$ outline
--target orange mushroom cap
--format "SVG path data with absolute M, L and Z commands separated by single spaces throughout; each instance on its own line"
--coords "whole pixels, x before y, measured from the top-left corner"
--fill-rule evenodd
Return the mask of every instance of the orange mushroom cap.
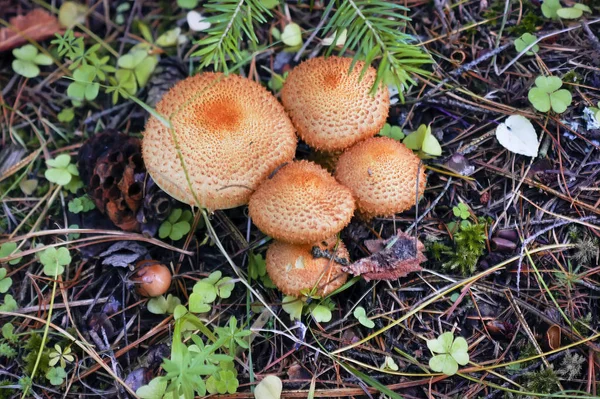
M 333 151 L 347 148 L 359 141 L 373 136 L 379 132 L 386 122 L 390 104 L 388 87 L 382 84 L 373 96 L 370 92 L 376 78 L 376 70 L 369 66 L 361 80 L 360 76 L 366 63 L 358 61 L 350 72 L 353 59 L 333 56 L 328 58 L 318 57 L 304 62 L 291 71 L 282 88 L 282 101 L 301 137 L 310 147 L 325 151 Z
M 266 270 L 273 283 L 286 295 L 300 296 L 302 290 L 309 290 L 316 286 L 317 290 L 316 294 L 322 296 L 329 294 L 341 286 L 346 282 L 348 274 L 342 271 L 342 265 L 338 262 L 345 260 L 348 264 L 349 256 L 348 252 L 342 241 L 336 248 L 337 237 L 331 237 L 318 243 L 298 245 L 275 241 L 269 246 L 266 256 Z M 312 251 L 315 246 L 322 251 L 326 250 L 330 257 L 314 257 Z
M 357 207 L 363 216 L 368 219 L 377 216 L 389 216 L 408 209 L 416 204 L 417 179 L 418 181 L 418 197 L 423 196 L 426 184 L 426 178 L 424 167 L 420 166 L 420 159 L 409 149 L 404 145 L 393 139 L 385 137 L 375 137 L 361 142 L 347 150 L 339 159 L 336 167 L 335 176 L 339 182 L 349 188 L 353 193 L 357 203 Z
M 170 286 L 172 277 L 169 268 L 159 262 L 152 260 L 140 260 L 136 265 L 137 269 L 132 279 L 136 284 L 136 290 L 139 295 L 147 297 L 154 297 L 162 295 L 167 292 Z
M 249 213 L 255 225 L 266 234 L 278 240 L 291 243 L 302 244 L 312 243 L 329 237 L 341 231 L 351 220 L 355 207 L 354 199 L 350 190 L 337 182 L 326 170 L 314 163 L 306 161 L 297 161 L 286 165 L 276 172 L 273 177 L 264 181 L 250 198 L 249 207 Z
M 233 208 L 247 203 L 251 194 L 261 181 L 280 165 L 291 160 L 295 156 L 296 140 L 293 126 L 280 103 L 264 88 L 251 80 L 235 75 L 226 76 L 220 73 L 202 73 L 179 82 L 161 99 L 155 110 L 171 121 L 173 129 L 170 129 L 153 116 L 147 122 L 142 144 L 143 156 L 147 170 L 158 185 L 171 196 L 185 203 L 205 207 L 211 210 Z M 177 146 L 181 151 L 188 177 L 182 166 Z M 190 185 L 198 199 L 199 203 L 194 199 Z

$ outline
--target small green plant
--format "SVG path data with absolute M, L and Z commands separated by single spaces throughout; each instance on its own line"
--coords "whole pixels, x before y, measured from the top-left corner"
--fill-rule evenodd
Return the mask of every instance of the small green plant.
M 67 378 L 67 374 L 64 369 L 65 368 L 59 367 L 53 367 L 47 371 L 45 375 L 45 376 L 49 381 L 52 385 L 57 386 L 62 385 L 65 380 L 66 376 Z
M 0 307 L 0 311 L 9 312 L 19 309 L 16 301 L 11 294 L 6 294 L 4 297 L 4 302 Z
M 76 214 L 83 212 L 87 212 L 91 210 L 95 209 L 95 204 L 88 195 L 86 195 L 79 197 L 75 198 L 69 201 L 68 206 L 69 211 Z
M 12 285 L 12 279 L 9 277 L 7 277 L 7 272 L 6 268 L 0 268 L 0 293 L 5 294 L 3 293 L 9 292 L 8 291 Z
M 52 277 L 63 274 L 65 266 L 69 265 L 71 262 L 71 257 L 68 249 L 64 247 L 59 248 L 51 247 L 44 250 L 40 255 L 39 259 L 43 266 L 44 266 L 43 271 L 45 275 Z
M 388 356 L 386 356 L 383 364 L 381 364 L 380 368 L 381 370 L 385 370 L 398 371 L 399 369 L 398 365 L 396 363 L 392 357 Z
M 285 45 L 290 47 L 295 48 L 301 45 L 303 41 L 302 40 L 302 31 L 299 25 L 293 22 L 291 22 L 284 27 L 284 29 L 281 33 L 281 40 Z
M 174 209 L 166 220 L 160 225 L 158 233 L 161 239 L 169 238 L 174 241 L 177 241 L 183 238 L 191 229 L 191 221 L 193 217 L 191 211 L 187 210 L 183 211 L 182 209 Z
M 248 266 L 248 275 L 250 279 L 255 280 L 260 280 L 262 284 L 265 288 L 276 288 L 275 284 L 271 280 L 266 271 L 266 262 L 261 254 L 256 254 L 251 251 L 249 255 Z
M 27 78 L 32 78 L 37 77 L 40 73 L 39 65 L 50 65 L 53 63 L 52 58 L 44 54 L 40 54 L 35 46 L 28 44 L 13 50 L 12 52 L 16 59 L 12 63 L 12 69 L 18 74 Z
M 557 10 L 561 8 L 562 7 L 559 0 L 544 0 L 542 3 L 541 7 L 542 13 L 545 17 L 551 19 L 556 20 L 559 18 L 557 12 Z
M 559 377 L 552 366 L 536 372 L 524 374 L 525 381 L 524 385 L 529 392 L 533 392 L 541 394 L 548 394 L 558 392 L 559 388 Z
M 530 33 L 525 33 L 514 41 L 515 48 L 519 53 L 525 50 L 529 46 L 537 41 L 537 37 Z M 533 55 L 539 51 L 539 47 L 536 43 L 524 54 L 529 55 Z
M 402 141 L 406 136 L 405 135 L 400 127 L 395 125 L 393 126 L 389 125 L 391 124 L 386 123 L 379 133 L 380 136 L 388 137 L 398 141 Z
M 17 244 L 13 242 L 8 242 L 1 245 L 0 246 L 0 259 L 19 253 L 21 251 L 17 251 Z M 20 262 L 22 258 L 16 258 L 9 261 L 8 260 L 8 264 L 12 265 L 16 265 Z
M 246 339 L 251 333 L 251 331 L 243 329 L 243 327 L 238 327 L 236 316 L 231 316 L 228 324 L 224 327 L 216 327 L 215 330 L 219 338 L 218 339 L 215 344 L 228 349 L 231 356 L 235 356 L 236 348 L 238 347 L 248 349 L 249 345 Z
M 177 297 L 171 294 L 166 297 L 162 296 L 155 297 L 150 299 L 147 304 L 148 311 L 154 314 L 172 314 L 177 306 L 181 304 L 181 300 Z
M 436 137 L 432 134 L 430 126 L 423 124 L 419 126 L 418 130 L 408 135 L 403 141 L 407 148 L 411 149 L 418 152 L 419 157 L 424 159 L 438 156 L 442 154 L 442 149 Z
M 192 294 L 190 294 L 189 301 L 189 310 L 194 313 L 204 313 L 210 311 L 210 304 L 216 300 L 217 296 L 221 298 L 229 298 L 234 288 L 234 283 L 230 277 L 222 277 L 222 273 L 219 271 L 215 271 L 206 278 L 199 281 L 194 285 Z
M 152 74 L 158 63 L 158 56 L 150 54 L 150 47 L 144 43 L 140 43 L 132 48 L 128 53 L 123 55 L 118 59 L 117 64 L 119 68 L 115 73 L 115 77 L 118 82 L 124 84 L 130 95 L 135 95 L 139 87 L 144 87 Z
M 461 336 L 454 338 L 452 331 L 441 334 L 437 339 L 427 340 L 427 346 L 434 355 L 429 361 L 429 367 L 436 372 L 441 372 L 447 375 L 454 375 L 458 370 L 458 365 L 464 366 L 469 362 L 468 345 L 466 340 Z
M 48 168 L 45 172 L 45 176 L 48 181 L 63 186 L 73 193 L 83 186 L 83 184 L 79 177 L 79 172 L 76 165 L 71 162 L 71 156 L 67 154 L 61 154 L 55 158 L 46 161 Z
M 319 302 L 313 302 L 308 306 L 307 313 L 311 315 L 314 320 L 319 323 L 327 322 L 331 321 L 332 317 L 332 311 L 335 307 L 334 302 L 327 298 Z
M 282 309 L 289 315 L 292 320 L 299 320 L 301 319 L 304 303 L 302 299 L 291 296 L 284 296 L 282 300 Z
M 57 116 L 58 121 L 64 123 L 68 123 L 72 121 L 74 119 L 75 113 L 73 108 L 65 108 L 59 112 Z
M 450 270 L 457 270 L 463 275 L 471 275 L 476 269 L 477 262 L 480 256 L 484 254 L 486 237 L 485 230 L 485 224 L 478 223 L 478 224 L 463 221 L 454 236 L 455 249 L 444 253 L 451 258 L 443 264 L 444 268 Z
M 360 324 L 367 328 L 372 328 L 376 325 L 375 324 L 372 320 L 367 317 L 366 312 L 364 308 L 360 306 L 359 306 L 355 308 L 353 313 L 354 317 L 358 320 Z
M 538 76 L 535 81 L 535 87 L 531 88 L 528 93 L 528 99 L 537 110 L 541 112 L 547 112 L 551 109 L 558 114 L 565 112 L 567 108 L 571 105 L 572 99 L 572 95 L 568 90 L 559 88 L 564 84 L 560 78 L 552 76 L 545 77 L 543 76 Z
M 70 345 L 64 349 L 58 344 L 54 344 L 54 350 L 49 352 L 49 366 L 53 367 L 60 363 L 60 367 L 63 369 L 66 367 L 67 363 L 71 363 L 74 362 L 75 358 L 71 353 Z
M 582 4 L 576 4 L 572 7 L 566 7 L 560 8 L 556 10 L 556 14 L 562 19 L 576 19 L 581 18 L 584 12 L 591 13 L 592 11 L 589 6 Z
M 469 207 L 465 204 L 462 202 L 452 208 L 453 213 L 456 217 L 460 217 L 463 221 L 469 219 L 470 215 Z

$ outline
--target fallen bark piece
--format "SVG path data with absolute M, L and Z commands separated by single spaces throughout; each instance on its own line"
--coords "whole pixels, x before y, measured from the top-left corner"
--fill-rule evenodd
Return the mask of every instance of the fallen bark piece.
M 423 253 L 424 245 L 413 237 L 398 230 L 397 235 L 388 239 L 368 240 L 363 243 L 372 254 L 342 269 L 351 274 L 362 276 L 366 281 L 375 280 L 392 280 L 403 277 L 412 272 L 417 272 L 422 270 L 420 264 L 427 260 Z
M 10 19 L 10 26 L 0 29 L 0 52 L 6 51 L 20 46 L 28 42 L 28 39 L 35 41 L 41 41 L 51 37 L 63 30 L 56 17 L 43 10 L 38 8 L 31 11 L 24 15 L 17 16 Z

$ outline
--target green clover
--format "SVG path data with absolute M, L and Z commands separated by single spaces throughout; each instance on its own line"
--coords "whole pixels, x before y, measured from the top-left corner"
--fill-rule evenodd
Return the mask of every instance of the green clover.
M 230 277 L 225 277 L 221 279 L 215 284 L 215 289 L 216 287 L 217 291 L 218 296 L 225 299 L 230 297 L 233 290 L 235 286 L 235 283 L 231 280 L 234 280 Z
M 399 126 L 391 126 L 390 124 L 386 123 L 379 133 L 380 136 L 390 137 L 391 138 L 398 141 L 402 141 L 405 137 L 405 135 L 402 130 Z
M 12 280 L 10 277 L 6 277 L 7 273 L 7 272 L 6 268 L 0 268 L 0 293 L 6 293 L 12 285 Z
M 397 365 L 392 357 L 388 356 L 386 356 L 384 362 L 380 367 L 381 370 L 385 370 L 398 371 L 399 369 L 398 365 Z
M 70 122 L 74 119 L 75 113 L 73 108 L 65 108 L 58 113 L 57 117 L 59 121 L 59 122 L 66 123 Z
M 11 323 L 7 323 L 3 325 L 2 330 L 2 336 L 8 341 L 12 343 L 16 343 L 18 341 L 18 337 L 14 332 L 14 327 Z
M 459 217 L 464 220 L 468 219 L 470 216 L 469 207 L 465 204 L 461 202 L 456 206 L 453 207 L 453 214 L 457 217 Z
M 27 78 L 33 78 L 41 74 L 38 65 L 50 65 L 53 63 L 52 58 L 44 54 L 40 54 L 37 48 L 30 44 L 28 44 L 22 47 L 14 49 L 12 52 L 16 58 L 12 63 L 12 68 L 14 72 Z
M 234 394 L 237 390 L 239 383 L 233 371 L 229 370 L 219 370 L 214 374 L 209 377 L 206 382 L 206 388 L 209 393 L 214 394 L 226 394 L 224 393 Z
M 285 296 L 282 300 L 282 309 L 289 315 L 292 320 L 297 319 L 295 320 L 300 320 L 301 318 L 304 302 L 300 299 L 293 296 Z
M 556 14 L 562 19 L 577 19 L 582 16 L 584 12 L 593 13 L 589 6 L 582 4 L 576 4 L 572 7 L 560 8 L 556 10 Z
M 64 272 L 64 266 L 71 264 L 71 257 L 68 249 L 63 247 L 58 249 L 51 247 L 45 250 L 41 253 L 39 258 L 41 262 L 44 266 L 43 272 L 48 276 L 54 277 L 60 275 Z
M 434 355 L 429 362 L 429 366 L 433 371 L 442 373 L 450 376 L 455 374 L 458 370 L 458 365 L 465 365 L 469 362 L 468 347 L 467 341 L 462 337 L 458 337 L 455 339 L 452 332 L 447 332 L 440 335 L 437 339 L 427 340 L 427 345 L 428 347 Z
M 537 41 L 537 37 L 530 33 L 524 33 L 522 36 L 515 40 L 514 44 L 516 49 L 519 53 L 525 50 L 529 46 Z M 533 55 L 539 51 L 539 47 L 536 43 L 524 54 L 529 55 Z
M 169 216 L 168 219 L 163 222 L 159 228 L 159 237 L 162 239 L 169 237 L 172 241 L 177 241 L 183 238 L 191 229 L 192 212 L 188 210 L 184 211 L 181 209 L 174 209 Z
M 70 212 L 77 214 L 81 212 L 87 212 L 95 208 L 95 203 L 86 195 L 81 197 L 75 198 L 68 203 L 68 208 Z
M 560 89 L 563 83 L 560 78 L 553 76 L 544 77 L 543 75 L 536 78 L 535 83 L 536 87 L 530 88 L 528 95 L 529 100 L 538 111 L 543 112 L 547 112 L 551 109 L 558 114 L 565 112 L 572 101 L 572 95 L 567 89 Z
M 50 168 L 45 171 L 45 176 L 47 180 L 62 186 L 65 186 L 70 183 L 74 176 L 79 176 L 79 173 L 75 164 L 71 164 L 71 157 L 67 154 L 61 154 L 55 158 L 46 161 L 46 165 Z
M 62 385 L 67 375 L 67 374 L 63 368 L 59 367 L 54 367 L 49 369 L 45 376 L 49 380 L 52 385 L 57 386 Z
M 140 44 L 133 47 L 128 53 L 123 55 L 118 59 L 117 64 L 120 69 L 119 71 L 125 71 L 115 76 L 118 82 L 124 81 L 128 82 L 129 94 L 134 95 L 138 87 L 144 87 L 148 81 L 158 63 L 158 56 L 149 54 L 149 46 L 142 44 Z
M 554 20 L 558 19 L 558 17 L 557 10 L 561 8 L 561 5 L 559 0 L 544 0 L 541 7 L 542 13 L 546 18 L 549 18 Z
M 7 257 L 11 255 L 19 253 L 21 251 L 17 251 L 17 244 L 13 242 L 10 242 L 0 245 L 0 259 Z M 18 257 L 7 262 L 11 265 L 15 265 L 20 262 L 22 258 Z
M 430 126 L 423 124 L 419 126 L 418 130 L 408 135 L 403 141 L 406 147 L 413 150 L 418 151 L 421 158 L 428 158 L 438 156 L 442 154 L 442 149 L 436 137 L 432 134 Z
M 173 296 L 172 294 L 168 294 L 166 298 L 163 296 L 153 297 L 148 301 L 147 306 L 148 311 L 154 314 L 172 314 L 177 306 L 181 304 L 181 300 L 177 297 Z
M 332 313 L 328 306 L 322 304 L 318 304 L 320 305 L 311 306 L 310 314 L 311 314 L 315 321 L 320 323 L 324 322 L 328 322 L 331 321 L 332 317 Z
M 376 324 L 370 319 L 366 316 L 366 312 L 364 308 L 360 306 L 359 306 L 354 309 L 353 315 L 359 322 L 359 323 L 368 328 L 373 328 Z
M 4 296 L 4 304 L 0 305 L 0 311 L 6 312 L 10 312 L 18 309 L 18 307 L 17 303 L 13 297 L 12 295 L 8 294 Z
M 256 280 L 260 278 L 262 283 L 265 288 L 276 288 L 266 271 L 266 262 L 261 254 L 255 254 L 252 252 L 250 252 L 248 263 L 248 274 L 252 279 Z
M 162 377 L 156 377 L 150 381 L 147 385 L 142 386 L 136 390 L 136 394 L 142 399 L 163 399 L 167 386 L 168 380 Z
M 99 83 L 95 81 L 97 74 L 96 68 L 90 65 L 81 65 L 74 71 L 73 76 L 74 81 L 70 83 L 67 89 L 67 94 L 72 100 L 81 101 L 85 100 L 92 101 L 98 96 L 100 87 Z

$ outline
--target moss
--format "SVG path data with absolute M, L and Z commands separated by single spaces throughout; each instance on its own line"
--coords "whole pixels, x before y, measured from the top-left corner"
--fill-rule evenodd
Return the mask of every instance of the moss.
M 525 33 L 530 33 L 534 34 L 536 31 L 538 26 L 543 25 L 544 20 L 539 16 L 540 12 L 538 9 L 537 13 L 534 11 L 529 11 L 525 13 L 519 24 L 507 28 L 507 32 L 515 36 L 520 36 Z
M 480 257 L 484 253 L 486 237 L 485 232 L 485 224 L 482 223 L 478 224 L 465 223 L 463 222 L 458 232 L 454 235 L 455 249 L 447 253 L 451 259 L 442 265 L 447 270 L 457 271 L 466 276 L 475 273 L 477 263 Z

